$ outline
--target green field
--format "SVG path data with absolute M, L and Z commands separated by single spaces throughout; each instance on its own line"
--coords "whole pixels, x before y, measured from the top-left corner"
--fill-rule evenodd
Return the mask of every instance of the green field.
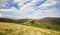
M 35 27 L 47 29 L 58 31 L 60 32 L 60 24 L 49 22 L 36 22 L 38 21 L 33 22 L 29 21 L 31 22 L 27 21 L 29 22 L 20 23 L 23 25 Z
M 30 26 L 23 25 L 19 24 L 11 23 L 4 22 L 0 22 L 0 35 L 60 35 L 60 32 L 58 31 L 51 30 L 47 29 L 41 28 Z

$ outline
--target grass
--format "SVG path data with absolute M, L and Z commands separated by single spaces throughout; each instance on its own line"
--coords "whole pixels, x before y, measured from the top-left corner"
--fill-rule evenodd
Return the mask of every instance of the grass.
M 49 22 L 38 22 L 34 21 L 36 22 L 29 22 L 25 23 L 25 22 L 21 24 L 23 25 L 36 27 L 41 28 L 53 30 L 58 31 L 60 32 L 60 24 L 55 23 L 57 24 Z
M 13 23 L 9 23 L 5 22 L 4 24 L 4 22 L 0 22 L 0 35 L 60 35 L 60 32 L 47 29 L 40 28 L 29 26 L 22 25 Z

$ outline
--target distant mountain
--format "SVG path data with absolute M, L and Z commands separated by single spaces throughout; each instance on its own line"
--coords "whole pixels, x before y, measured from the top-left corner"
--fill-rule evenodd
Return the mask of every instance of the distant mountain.
M 16 19 L 4 18 L 0 18 L 0 22 L 13 22 L 18 23 L 22 23 L 29 20 L 30 19 Z
M 50 17 L 46 17 L 41 20 L 44 20 L 49 21 L 56 20 L 60 20 L 60 18 L 54 18 Z
M 17 20 L 6 18 L 0 18 L 0 22 L 16 22 Z
M 10 22 L 21 23 L 31 20 L 30 22 L 37 22 L 35 21 L 42 22 L 50 22 L 60 24 L 60 18 L 56 18 L 46 17 L 42 19 L 33 19 L 35 20 L 31 19 L 17 19 L 19 20 L 14 19 L 4 18 L 0 18 L 0 22 Z
M 54 18 L 50 17 L 46 17 L 41 20 L 46 21 L 56 23 L 60 24 L 60 18 Z

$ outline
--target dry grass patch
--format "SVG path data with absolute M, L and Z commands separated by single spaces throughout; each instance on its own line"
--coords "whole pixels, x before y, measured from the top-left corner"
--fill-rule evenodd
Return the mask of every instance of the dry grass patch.
M 39 28 L 28 26 L 20 25 L 20 24 L 8 23 L 0 22 L 0 35 L 60 35 L 60 32 L 55 31 L 46 29 Z

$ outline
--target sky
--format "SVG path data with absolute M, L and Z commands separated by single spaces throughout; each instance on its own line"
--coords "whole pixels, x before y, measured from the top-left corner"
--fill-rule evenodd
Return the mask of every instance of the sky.
M 46 17 L 59 17 L 60 19 L 60 0 L 0 0 L 0 17 L 8 18 L 17 19 L 26 19 L 24 18 L 31 19 L 38 19 Z

